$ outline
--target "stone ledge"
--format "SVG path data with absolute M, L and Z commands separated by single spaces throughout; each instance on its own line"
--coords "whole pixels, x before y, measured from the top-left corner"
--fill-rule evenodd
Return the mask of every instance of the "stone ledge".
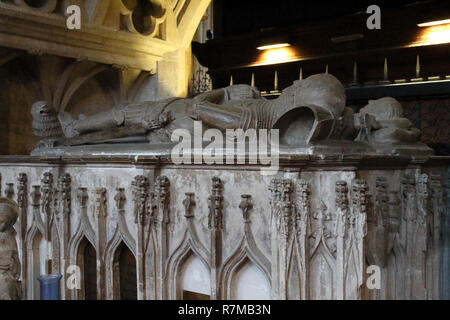
M 409 166 L 450 166 L 450 156 L 425 156 L 421 157 L 409 156 L 395 156 L 372 154 L 348 154 L 346 155 L 280 155 L 280 167 L 323 168 L 343 167 L 371 168 L 393 168 L 397 167 L 402 168 Z M 107 155 L 59 156 L 51 157 L 53 156 L 0 155 L 0 166 L 15 164 L 19 165 L 28 164 L 37 164 L 53 166 L 55 165 L 76 164 L 111 164 L 134 165 L 154 165 L 182 167 L 202 168 L 206 167 L 215 169 L 219 168 L 232 167 L 260 168 L 264 165 L 247 164 L 249 158 L 246 158 L 246 164 L 228 164 L 218 165 L 196 164 L 187 164 L 177 165 L 173 164 L 168 155 L 160 154 L 153 155 Z

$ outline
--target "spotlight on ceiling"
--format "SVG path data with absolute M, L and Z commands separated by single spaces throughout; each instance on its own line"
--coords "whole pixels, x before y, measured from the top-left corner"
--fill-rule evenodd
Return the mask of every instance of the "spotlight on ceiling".
M 266 50 L 283 48 L 291 46 L 289 39 L 289 36 L 284 34 L 285 35 L 278 35 L 266 37 L 258 40 L 255 44 L 257 49 L 262 51 Z
M 283 43 L 275 43 L 264 45 L 258 46 L 257 49 L 260 50 L 264 50 L 275 49 L 280 48 L 287 47 L 291 46 L 291 44 L 286 42 L 281 42 Z
M 433 26 L 446 24 L 450 24 L 450 19 L 446 19 L 442 20 L 439 20 L 426 22 L 417 24 L 418 27 L 428 27 Z

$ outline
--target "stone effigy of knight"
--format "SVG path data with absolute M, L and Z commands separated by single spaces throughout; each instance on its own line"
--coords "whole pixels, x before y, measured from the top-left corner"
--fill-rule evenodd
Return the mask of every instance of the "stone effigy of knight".
M 254 87 L 240 84 L 203 93 L 191 98 L 173 98 L 161 101 L 131 103 L 103 112 L 86 117 L 81 116 L 77 120 L 64 111 L 57 116 L 45 102 L 38 102 L 33 105 L 32 112 L 34 119 L 33 125 L 36 135 L 42 139 L 36 152 L 43 154 L 53 147 L 111 143 L 124 144 L 132 142 L 144 142 L 150 144 L 170 143 L 172 134 L 176 129 L 185 129 L 193 134 L 195 121 L 202 121 L 203 130 L 214 128 L 224 131 L 228 129 L 279 129 L 280 144 L 292 148 L 321 145 L 332 152 L 352 152 L 357 151 L 387 153 L 391 154 L 397 150 L 428 153 L 432 150 L 419 143 L 420 133 L 408 119 L 404 118 L 401 103 L 390 97 L 373 100 L 355 114 L 352 108 L 346 106 L 345 88 L 339 80 L 330 74 L 315 74 L 303 80 L 298 80 L 284 90 L 278 98 L 269 100 L 262 98 L 259 91 Z

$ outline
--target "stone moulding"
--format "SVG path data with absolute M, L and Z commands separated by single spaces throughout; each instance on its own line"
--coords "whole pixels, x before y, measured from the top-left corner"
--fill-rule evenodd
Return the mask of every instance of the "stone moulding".
M 66 273 L 67 266 L 78 263 L 80 245 L 86 239 L 96 251 L 97 295 L 98 299 L 118 299 L 120 295 L 117 249 L 123 245 L 129 248 L 136 260 L 137 299 L 181 299 L 183 290 L 181 278 L 186 262 L 191 255 L 198 257 L 209 271 L 212 300 L 234 298 L 236 276 L 245 262 L 252 261 L 252 270 L 267 279 L 272 299 L 438 299 L 441 284 L 438 279 L 442 270 L 439 265 L 442 225 L 445 203 L 442 179 L 449 164 L 449 157 L 422 157 L 360 156 L 286 157 L 275 177 L 261 176 L 258 166 L 174 165 L 157 157 L 67 157 L 58 159 L 30 157 L 0 157 L 0 173 L 4 191 L 10 180 L 18 184 L 10 190 L 21 192 L 22 214 L 28 216 L 23 247 L 27 255 L 23 257 L 26 300 L 36 298 L 33 282 L 38 234 L 51 241 L 44 256 L 52 262 L 51 272 Z M 377 265 L 381 270 L 381 290 L 372 290 L 367 287 L 368 265 Z M 85 293 L 65 289 L 63 299 L 84 299 Z M 24 179 L 17 181 L 20 173 L 27 174 L 27 198 L 24 202 Z
M 148 19 L 141 24 L 148 27 L 143 30 L 137 30 L 133 16 L 134 9 L 126 6 L 133 2 L 118 0 L 105 0 L 99 1 L 93 6 L 86 6 L 83 1 L 78 1 L 77 5 L 81 6 L 81 30 L 69 30 L 66 25 L 65 6 L 61 9 L 55 10 L 56 0 L 40 1 L 44 5 L 38 6 L 31 6 L 23 0 L 16 0 L 15 4 L 0 1 L 0 46 L 8 47 L 27 51 L 36 54 L 48 54 L 92 61 L 108 64 L 122 65 L 141 70 L 156 71 L 156 62 L 162 60 L 164 55 L 189 46 L 196 28 L 211 0 L 191 1 L 187 6 L 187 13 L 184 17 L 182 26 L 177 25 L 172 1 L 156 1 L 150 13 L 142 19 Z M 164 28 L 157 27 L 164 24 Z M 161 7 L 154 11 L 155 7 Z

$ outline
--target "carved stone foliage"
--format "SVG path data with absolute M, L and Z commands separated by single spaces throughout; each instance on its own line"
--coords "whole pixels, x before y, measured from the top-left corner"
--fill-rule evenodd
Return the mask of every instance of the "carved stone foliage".
M 349 223 L 350 227 L 355 230 L 355 235 L 360 239 L 366 235 L 367 231 L 367 227 L 366 222 L 370 196 L 368 192 L 368 186 L 365 180 L 355 180 L 353 186 L 353 203 L 352 212 Z
M 27 176 L 25 173 L 21 173 L 18 178 L 17 195 L 17 202 L 21 208 L 25 208 L 27 205 L 27 180 L 28 182 Z
M 45 172 L 41 180 L 41 191 L 42 195 L 41 200 L 41 210 L 44 216 L 46 227 L 48 231 L 50 228 L 51 215 L 52 203 L 52 198 L 54 194 L 53 185 L 53 175 L 49 172 Z M 48 232 L 47 230 L 46 235 L 46 237 Z
M 71 213 L 71 179 L 70 174 L 66 174 L 68 173 L 61 175 L 58 186 L 59 190 L 60 208 L 60 209 L 57 216 L 58 219 L 62 217 L 62 216 L 66 217 L 70 215 Z
M 310 188 L 308 184 L 305 180 L 301 180 L 297 186 L 296 217 L 295 226 L 297 232 L 299 236 L 307 236 L 310 231 L 310 215 L 311 213 Z
M 223 184 L 220 178 L 216 177 L 212 177 L 212 189 L 211 194 L 208 199 L 209 214 L 208 215 L 208 227 L 211 229 L 223 229 L 223 209 L 222 205 L 223 199 L 222 193 L 223 189 Z
M 290 228 L 292 224 L 291 213 L 292 206 L 291 195 L 293 188 L 292 181 L 288 179 L 273 179 L 270 184 L 269 189 L 271 192 L 271 197 L 272 219 L 274 219 L 276 224 L 276 229 L 286 241 L 289 236 Z
M 155 199 L 160 211 L 159 214 L 159 221 L 165 224 L 171 223 L 171 219 L 169 210 L 170 194 L 170 183 L 169 179 L 165 176 L 160 176 L 156 179 L 154 195 L 155 193 Z
M 149 196 L 149 185 L 148 178 L 144 176 L 140 175 L 135 177 L 132 183 L 135 207 L 135 223 L 138 223 L 144 226 L 149 222 L 148 216 L 150 212 L 149 210 L 149 204 L 148 200 Z M 152 209 L 151 205 L 150 209 Z
M 135 169 L 128 170 L 101 186 L 94 186 L 88 181 L 104 181 L 98 178 L 104 171 L 93 179 L 79 175 L 80 164 L 74 169 L 69 165 L 53 170 L 58 173 L 58 191 L 54 187 L 54 178 L 50 172 L 42 174 L 42 166 L 27 170 L 28 183 L 16 167 L 12 175 L 0 168 L 3 177 L 18 177 L 11 186 L 14 199 L 22 203 L 26 184 L 41 180 L 40 185 L 31 184 L 28 191 L 30 212 L 25 237 L 26 256 L 18 255 L 26 273 L 22 278 L 29 299 L 35 297 L 37 287 L 33 287 L 37 268 L 36 256 L 41 259 L 39 265 L 46 264 L 46 272 L 63 274 L 68 266 L 81 263 L 86 240 L 95 248 L 98 299 L 118 298 L 120 290 L 116 276 L 122 267 L 118 259 L 123 244 L 130 249 L 136 259 L 136 270 L 138 299 L 182 299 L 181 279 L 186 261 L 194 255 L 204 264 L 209 273 L 211 299 L 235 298 L 234 290 L 241 271 L 248 263 L 270 281 L 272 299 L 439 299 L 439 259 L 443 216 L 445 211 L 444 193 L 440 169 L 412 167 L 404 170 L 396 169 L 394 174 L 384 169 L 374 172 L 333 172 L 331 180 L 322 172 L 302 172 L 298 178 L 290 171 L 289 178 L 273 179 L 267 192 L 248 194 L 248 180 L 242 183 L 230 173 L 213 177 L 207 200 L 196 196 L 204 187 L 188 192 L 171 184 L 174 173 L 164 168 L 168 175 L 158 177 L 149 169 L 143 169 L 143 175 L 135 177 L 130 191 L 115 184 Z M 371 264 L 381 268 L 381 289 L 367 290 L 368 268 Z M 235 183 L 230 192 L 240 192 L 225 201 L 223 176 Z M 185 215 L 176 227 L 177 234 L 169 232 L 169 225 L 176 223 L 169 213 Z M 82 290 L 63 291 L 64 298 L 83 299 Z M 128 207 L 136 212 L 136 224 L 128 229 Z M 199 224 L 205 214 L 209 214 L 210 228 L 207 233 Z M 36 245 L 41 241 L 40 232 L 45 238 L 47 246 Z M 199 173 L 198 181 L 204 181 L 208 173 Z M 74 183 L 84 181 L 92 190 Z M 107 194 L 114 198 L 109 209 Z M 49 218 L 53 213 L 56 217 L 52 223 Z M 96 171 L 89 167 L 85 170 L 90 173 Z M 258 176 L 253 183 L 262 183 Z M 70 228 L 70 219 L 77 224 Z M 270 224 L 264 223 L 271 214 Z M 4 250 L 0 242 L 0 256 Z

